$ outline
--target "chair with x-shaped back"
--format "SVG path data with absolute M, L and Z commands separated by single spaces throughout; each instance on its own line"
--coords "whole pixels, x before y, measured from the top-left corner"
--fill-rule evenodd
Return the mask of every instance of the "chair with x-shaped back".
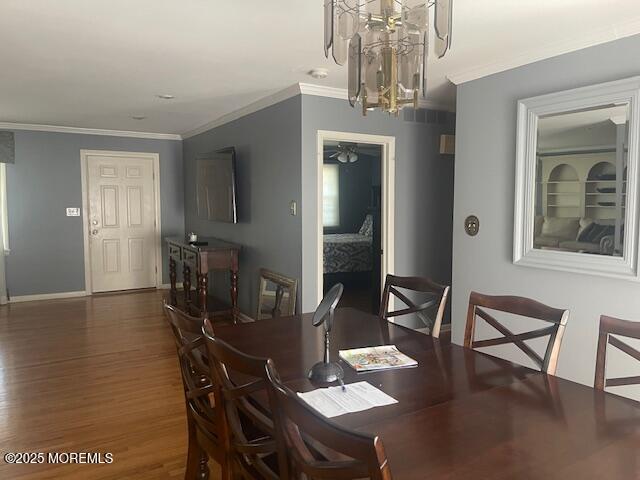
M 640 322 L 629 321 L 602 315 L 600 319 L 599 336 L 596 361 L 595 384 L 596 389 L 603 390 L 607 387 L 611 387 L 640 384 L 640 376 L 633 376 L 606 379 L 606 368 L 607 346 L 611 345 L 640 362 L 640 351 L 619 339 L 618 337 L 623 337 L 636 339 L 640 339 Z
M 270 359 L 257 357 L 245 354 L 212 334 L 213 330 L 208 319 L 204 321 L 203 329 L 211 370 L 211 376 L 218 390 L 218 396 L 221 400 L 224 434 L 231 477 L 235 480 L 276 480 L 280 478 L 277 469 L 277 451 L 273 421 L 263 407 L 253 397 L 262 391 L 266 392 L 268 378 L 267 373 L 267 366 L 273 364 Z
M 387 319 L 407 315 L 415 314 L 429 330 L 430 335 L 438 339 L 440 332 L 441 326 L 449 291 L 449 286 L 440 285 L 427 278 L 419 277 L 404 277 L 387 274 L 379 314 L 380 318 Z M 405 304 L 404 308 L 389 311 L 391 294 Z M 409 298 L 410 293 L 405 294 L 400 289 L 406 290 L 416 295 L 424 294 L 430 297 L 424 302 L 416 305 L 417 301 Z
M 508 344 L 512 343 L 531 359 L 544 373 L 555 374 L 557 367 L 558 357 L 564 331 L 569 314 L 568 310 L 553 308 L 531 299 L 525 297 L 509 296 L 488 296 L 473 291 L 470 296 L 464 340 L 464 346 L 473 349 Z M 553 325 L 539 329 L 518 334 L 513 333 L 510 329 L 501 324 L 495 317 L 488 313 L 486 309 L 497 311 L 548 322 Z M 478 316 L 504 336 L 483 340 L 474 340 L 476 321 Z M 524 341 L 549 336 L 544 356 L 543 358 Z
M 202 333 L 203 317 L 192 317 L 176 307 L 164 303 L 164 309 L 174 336 L 183 384 L 187 416 L 188 436 L 188 449 L 185 479 L 208 478 L 209 472 L 207 462 L 210 457 L 221 465 L 223 479 L 229 475 L 221 421 L 220 402 L 215 396 L 216 389 L 212 381 L 204 338 Z
M 391 480 L 392 476 L 390 467 L 381 438 L 376 435 L 350 430 L 333 422 L 320 414 L 303 401 L 297 394 L 282 384 L 271 363 L 267 367 L 269 380 L 268 387 L 275 423 L 278 447 L 279 475 L 280 480 L 349 480 L 356 479 Z

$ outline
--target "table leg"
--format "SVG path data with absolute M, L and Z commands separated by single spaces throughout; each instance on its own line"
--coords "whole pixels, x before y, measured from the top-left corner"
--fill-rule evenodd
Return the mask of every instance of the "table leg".
M 230 275 L 230 284 L 231 286 L 230 290 L 232 309 L 232 318 L 234 325 L 238 320 L 238 272 L 235 270 L 231 270 Z
M 174 258 L 170 257 L 169 262 L 170 291 L 170 303 L 173 307 L 177 305 L 177 300 L 176 277 L 176 262 Z
M 185 263 L 183 267 L 183 286 L 184 290 L 185 308 L 188 312 L 188 307 L 191 302 L 191 270 L 189 266 Z
M 208 284 L 208 273 L 198 273 L 198 289 L 199 305 L 202 313 L 205 314 L 207 313 Z

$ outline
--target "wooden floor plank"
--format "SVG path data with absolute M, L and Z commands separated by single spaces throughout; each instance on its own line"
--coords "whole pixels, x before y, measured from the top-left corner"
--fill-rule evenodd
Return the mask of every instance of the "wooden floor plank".
M 27 480 L 62 479 L 83 480 L 136 479 L 140 480 L 183 479 L 187 441 L 183 394 L 173 341 L 162 312 L 162 292 L 148 291 L 127 294 L 103 295 L 82 298 L 12 304 L 0 308 L 0 478 Z M 108 465 L 8 465 L 1 459 L 6 452 L 109 452 L 113 454 L 113 463 Z M 212 463 L 212 479 L 219 478 Z

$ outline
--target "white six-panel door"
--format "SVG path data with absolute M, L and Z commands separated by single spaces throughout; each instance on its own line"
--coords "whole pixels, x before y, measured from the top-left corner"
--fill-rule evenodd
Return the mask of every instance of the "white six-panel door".
M 136 156 L 127 157 L 120 154 L 105 154 L 86 154 L 86 173 L 88 236 L 92 292 L 101 292 L 156 287 L 156 223 L 153 158 Z

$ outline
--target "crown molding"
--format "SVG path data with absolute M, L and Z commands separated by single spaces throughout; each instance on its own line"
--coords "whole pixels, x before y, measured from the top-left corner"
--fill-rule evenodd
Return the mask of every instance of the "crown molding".
M 299 85 L 301 94 L 319 96 L 333 98 L 344 100 L 348 100 L 348 93 L 347 89 L 323 86 L 314 84 L 300 83 Z M 428 99 L 419 99 L 418 104 L 419 108 L 431 109 L 449 111 L 455 111 L 455 108 L 451 105 L 432 101 Z
M 640 19 L 633 19 L 616 25 L 596 29 L 591 32 L 566 41 L 547 44 L 519 55 L 474 67 L 447 75 L 448 80 L 457 85 L 522 66 L 568 53 L 635 35 L 640 33 Z
M 181 139 L 186 139 L 231 122 L 245 116 L 258 111 L 295 96 L 301 94 L 300 85 L 296 83 L 284 89 L 264 97 L 245 106 L 224 115 L 214 120 L 192 130 L 185 132 L 181 135 Z
M 38 124 L 0 122 L 0 129 L 11 130 L 35 131 L 48 132 L 84 134 L 148 139 L 181 140 L 192 137 L 228 123 L 298 95 L 306 95 L 347 100 L 348 96 L 347 89 L 326 86 L 306 83 L 297 83 L 259 99 L 245 106 L 224 115 L 199 127 L 180 134 L 174 134 L 128 131 Z M 420 108 L 424 108 L 449 111 L 456 111 L 453 106 L 422 99 L 418 102 Z
M 299 83 L 300 94 L 307 95 L 326 97 L 339 99 L 344 100 L 348 100 L 348 93 L 347 89 L 326 86 L 313 84 L 303 83 Z
M 63 133 L 70 133 L 88 135 L 97 135 L 149 139 L 174 140 L 182 140 L 181 136 L 176 134 L 155 133 L 147 132 L 126 131 L 77 127 L 51 125 L 20 123 L 0 122 L 0 129 L 9 130 L 32 131 Z
M 185 132 L 181 135 L 181 139 L 186 139 L 231 122 L 240 118 L 268 107 L 298 95 L 307 95 L 338 99 L 347 101 L 348 97 L 348 93 L 346 89 L 305 83 L 296 83 L 284 89 L 262 98 L 242 108 L 235 110 L 216 119 L 192 130 Z M 452 111 L 456 109 L 450 105 L 443 104 L 426 100 L 419 100 L 419 107 L 439 110 Z

